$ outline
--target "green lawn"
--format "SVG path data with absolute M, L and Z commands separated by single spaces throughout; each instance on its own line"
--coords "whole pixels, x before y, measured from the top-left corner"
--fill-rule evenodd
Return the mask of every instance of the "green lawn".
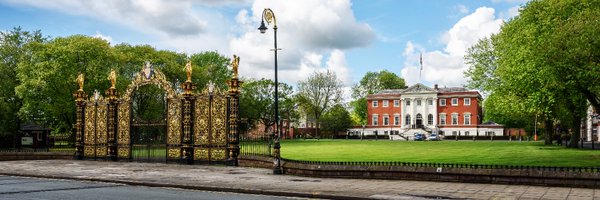
M 143 149 L 145 150 L 134 149 L 132 150 L 132 154 L 133 158 L 139 158 L 137 157 L 148 158 L 158 159 L 161 158 L 166 158 L 167 154 L 166 152 L 166 148 L 155 148 L 151 149 Z
M 283 158 L 296 160 L 319 161 L 388 161 L 411 162 L 448 163 L 473 164 L 523 165 L 536 166 L 591 166 L 600 167 L 600 151 L 570 149 L 558 146 L 546 146 L 541 142 L 475 141 L 395 141 L 381 140 L 377 141 L 371 140 L 282 140 L 281 154 Z

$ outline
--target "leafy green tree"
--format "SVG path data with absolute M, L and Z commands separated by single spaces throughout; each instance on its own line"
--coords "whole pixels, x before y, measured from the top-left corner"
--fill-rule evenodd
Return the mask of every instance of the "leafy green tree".
M 22 100 L 15 92 L 15 87 L 20 84 L 20 80 L 16 78 L 17 74 L 16 70 L 19 63 L 25 60 L 30 59 L 32 50 L 29 46 L 30 43 L 42 43 L 46 41 L 39 30 L 31 32 L 29 31 L 23 31 L 21 27 L 17 27 L 5 32 L 0 31 L 0 114 L 0 135 L 9 135 L 16 134 L 20 127 L 21 121 L 18 116 L 18 112 L 22 105 Z
M 249 125 L 248 129 L 254 128 L 255 124 L 262 123 L 265 127 L 264 132 L 267 132 L 267 129 L 276 123 L 274 115 L 274 83 L 271 79 L 263 79 L 257 80 L 247 80 L 242 86 L 240 100 L 240 117 L 246 119 Z M 292 95 L 292 87 L 284 83 L 280 82 L 278 87 L 279 91 L 278 95 L 279 101 L 280 119 L 285 117 L 290 119 L 296 115 L 294 110 L 295 104 Z
M 323 129 L 323 130 L 328 131 L 335 135 L 341 131 L 345 131 L 346 130 L 352 125 L 352 121 L 350 115 L 350 114 L 343 105 L 337 104 L 334 106 L 328 111 L 324 114 L 321 120 L 321 125 Z
M 576 147 L 579 136 L 581 120 L 585 115 L 588 102 L 597 109 L 600 90 L 597 83 L 600 78 L 600 71 L 598 61 L 600 44 L 597 39 L 600 35 L 597 28 L 600 23 L 600 1 L 537 0 L 527 3 L 520 11 L 520 15 L 503 25 L 500 32 L 488 41 L 480 41 L 469 53 L 466 59 L 471 68 L 467 73 L 471 80 L 472 86 L 482 88 L 503 97 L 512 99 L 522 105 L 523 113 L 537 116 L 541 116 L 546 125 L 546 145 L 551 143 L 549 133 L 555 123 L 560 123 L 572 130 L 571 145 Z
M 298 82 L 299 91 L 298 89 L 298 102 L 307 114 L 312 116 L 316 121 L 317 127 L 320 127 L 320 121 L 322 114 L 341 101 L 343 91 L 341 82 L 337 77 L 335 73 L 330 71 L 324 72 L 315 72 L 310 75 L 307 80 Z M 315 129 L 317 138 L 319 137 L 319 128 Z
M 80 35 L 75 35 L 70 37 L 56 38 L 47 43 L 39 43 L 33 45 L 34 50 L 31 58 L 19 63 L 17 70 L 17 78 L 22 81 L 16 88 L 17 95 L 23 99 L 23 105 L 19 112 L 20 117 L 27 120 L 41 121 L 45 122 L 55 130 L 61 132 L 70 131 L 70 127 L 74 122 L 75 107 L 72 92 L 78 88 L 74 81 L 78 73 L 82 72 L 86 74 L 86 81 L 85 88 L 88 92 L 92 88 L 108 88 L 110 83 L 106 79 L 111 67 L 115 64 L 113 55 L 107 42 L 103 40 Z
M 207 52 L 197 53 L 190 56 L 195 71 L 193 77 L 194 82 L 198 85 L 198 90 L 202 90 L 208 83 L 210 81 L 215 84 L 215 86 L 224 91 L 228 88 L 227 81 L 231 79 L 233 74 L 232 70 L 228 68 L 230 62 L 230 58 L 222 55 L 215 51 L 209 51 Z
M 186 80 L 184 69 L 186 63 L 187 57 L 185 54 L 171 51 L 161 50 L 156 50 L 155 48 L 148 45 L 138 45 L 134 46 L 125 43 L 116 45 L 112 49 L 117 63 L 114 67 L 118 69 L 117 72 L 119 75 L 117 78 L 117 90 L 120 92 L 124 91 L 134 77 L 142 68 L 146 62 L 152 63 L 152 66 L 164 73 L 168 81 L 172 83 L 172 88 L 180 88 L 179 84 Z M 193 66 L 195 70 L 200 68 L 196 66 Z
M 375 94 L 382 90 L 387 89 L 402 89 L 406 87 L 405 80 L 394 73 L 385 70 L 377 72 L 367 72 L 359 82 L 353 86 L 352 91 L 353 91 L 352 96 L 355 100 L 350 103 L 353 108 L 353 114 L 358 117 L 360 124 L 365 124 L 367 120 L 367 103 L 366 96 L 370 94 Z
M 473 46 L 468 49 L 465 58 L 465 63 L 469 66 L 468 70 L 464 72 L 465 76 L 469 77 L 466 87 L 472 89 L 476 89 L 485 93 L 493 91 L 495 87 L 499 85 L 498 75 L 495 74 L 498 67 L 496 54 L 495 54 L 492 40 L 491 36 L 480 40 Z

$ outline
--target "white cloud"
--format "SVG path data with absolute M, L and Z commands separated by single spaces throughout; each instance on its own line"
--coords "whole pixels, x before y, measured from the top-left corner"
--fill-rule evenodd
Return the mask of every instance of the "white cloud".
M 510 19 L 519 15 L 520 10 L 521 6 L 515 6 L 508 9 L 509 10 L 500 13 L 500 17 L 506 19 Z
M 139 30 L 152 31 L 173 36 L 187 36 L 196 35 L 206 31 L 207 22 L 194 14 L 191 9 L 191 1 L 182 1 L 178 3 L 174 3 L 166 0 L 66 0 L 48 1 L 26 0 L 7 0 L 12 4 L 33 6 L 44 9 L 55 10 L 70 14 L 90 17 L 109 22 L 115 22 L 135 28 Z
M 335 72 L 339 80 L 340 79 L 344 84 L 345 85 L 350 86 L 352 83 L 351 77 L 350 70 L 347 65 L 344 52 L 336 49 L 331 52 L 329 59 L 326 64 L 327 68 L 327 70 Z
M 103 35 L 101 32 L 97 31 L 96 30 L 96 34 L 93 36 L 91 37 L 103 39 L 104 40 L 108 42 L 108 43 L 112 43 L 113 40 L 111 36 Z
M 492 0 L 493 3 L 506 3 L 513 4 L 517 3 L 519 4 L 523 4 L 529 1 L 530 0 Z
M 269 25 L 269 30 L 264 34 L 259 33 L 258 29 L 264 8 L 271 8 L 274 12 L 278 28 L 277 33 L 278 48 L 283 49 L 278 54 L 279 63 L 278 72 L 280 79 L 294 85 L 297 81 L 305 79 L 308 75 L 316 70 L 335 69 L 338 76 L 345 84 L 350 85 L 350 72 L 346 64 L 344 50 L 368 46 L 375 38 L 375 34 L 369 25 L 356 21 L 349 0 L 329 0 L 325 1 L 317 0 L 291 1 L 258 0 L 253 3 L 250 10 L 241 10 L 236 17 L 238 36 L 230 40 L 229 46 L 232 52 L 239 55 L 243 58 L 240 62 L 240 75 L 255 78 L 273 78 L 273 52 L 268 50 L 273 49 L 274 34 L 273 25 Z M 327 62 L 322 61 L 327 56 Z M 279 13 L 286 13 L 280 16 Z
M 463 58 L 468 48 L 482 38 L 498 32 L 503 21 L 502 19 L 496 18 L 494 8 L 480 7 L 474 12 L 462 18 L 451 28 L 443 34 L 442 39 L 446 45 L 443 51 L 424 51 L 422 48 L 419 53 L 414 49 L 418 46 L 409 41 L 403 53 L 405 60 L 404 67 L 401 71 L 401 76 L 410 84 L 414 84 L 420 81 L 419 76 L 420 69 L 419 64 L 419 54 L 423 51 L 423 63 L 422 80 L 433 83 L 449 86 L 459 86 L 465 84 L 466 80 L 463 74 L 467 67 L 464 63 Z
M 152 45 L 162 49 L 171 49 L 181 52 L 192 53 L 210 50 L 217 50 L 222 53 L 230 53 L 227 45 L 230 35 L 231 20 L 226 18 L 217 10 L 211 8 L 222 6 L 229 6 L 235 4 L 247 4 L 246 0 L 184 0 L 180 1 L 162 0 L 62 0 L 48 1 L 26 0 L 3 0 L 7 3 L 20 6 L 27 6 L 56 11 L 72 15 L 88 17 L 97 20 L 123 26 L 157 39 Z M 134 32 L 131 34 L 140 34 Z
M 456 4 L 455 9 L 461 14 L 465 14 L 469 13 L 469 9 L 464 5 L 461 4 L 457 5 Z
M 496 19 L 494 14 L 495 10 L 492 8 L 482 7 L 479 8 L 473 13 L 459 20 L 449 31 L 444 34 L 443 38 L 446 43 L 445 53 L 446 52 L 454 56 L 464 56 L 468 48 L 472 45 L 476 43 L 479 39 L 494 33 L 498 32 L 502 23 L 502 19 Z

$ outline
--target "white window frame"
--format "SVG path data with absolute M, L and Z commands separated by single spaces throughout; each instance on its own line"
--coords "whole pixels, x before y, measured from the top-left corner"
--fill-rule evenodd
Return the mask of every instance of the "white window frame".
M 458 113 L 452 113 L 451 116 L 451 125 L 458 125 L 459 123 L 458 117 Z M 455 120 L 456 118 L 456 122 Z
M 472 99 L 468 98 L 464 98 L 463 101 L 463 105 L 468 106 L 472 105 L 470 103 L 471 101 L 470 100 Z
M 383 118 L 383 126 L 389 126 L 389 115 L 384 115 Z
M 394 100 L 394 107 L 399 107 L 400 105 L 400 100 Z
M 433 123 L 434 119 L 433 114 L 428 114 L 428 120 L 427 124 L 429 125 L 433 125 Z
M 440 119 L 440 123 L 438 124 L 442 125 L 446 125 L 446 115 L 447 114 L 444 113 L 440 114 L 439 118 L 440 117 L 439 121 Z
M 417 106 L 421 106 L 421 100 L 419 99 L 420 100 L 416 100 L 416 102 Z
M 376 114 L 375 113 L 372 117 L 372 126 L 378 126 L 378 115 Z
M 451 105 L 454 106 L 458 106 L 459 102 L 458 98 L 452 98 L 451 101 Z
M 378 100 L 373 100 L 372 103 L 372 107 L 378 107 Z
M 409 100 L 405 100 L 406 102 L 406 106 L 410 106 L 411 105 L 411 101 Z
M 382 107 L 388 107 L 389 105 L 389 101 L 387 100 L 382 100 Z
M 405 120 L 404 118 L 405 124 L 406 125 L 411 125 L 411 121 L 412 121 L 410 114 L 406 114 L 408 115 L 405 115 Z
M 446 106 L 446 99 L 440 99 L 440 106 Z
M 394 115 L 394 125 L 397 126 L 400 124 L 400 115 Z
M 471 125 L 470 120 L 471 122 L 471 114 L 469 113 L 465 113 L 463 117 L 464 117 L 464 125 Z
M 428 105 L 431 105 L 429 106 L 433 105 L 433 100 L 429 99 L 427 101 Z

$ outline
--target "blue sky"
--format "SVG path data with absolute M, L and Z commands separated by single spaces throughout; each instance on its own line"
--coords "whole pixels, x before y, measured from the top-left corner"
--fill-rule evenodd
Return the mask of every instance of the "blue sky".
M 333 70 L 348 88 L 358 81 L 367 71 L 389 70 L 406 79 L 410 85 L 419 82 L 429 85 L 437 84 L 449 86 L 459 86 L 467 82 L 462 73 L 466 67 L 463 62 L 464 50 L 479 39 L 499 30 L 501 23 L 518 14 L 518 7 L 524 4 L 524 0 L 495 0 L 483 1 L 461 0 L 428 1 L 418 0 L 304 0 L 300 1 L 254 0 L 185 0 L 179 1 L 158 0 L 0 0 L 0 30 L 4 31 L 20 25 L 26 30 L 41 30 L 44 35 L 58 37 L 80 34 L 104 38 L 112 43 L 149 44 L 157 48 L 189 53 L 216 50 L 225 55 L 239 54 L 241 58 L 240 67 L 241 76 L 253 78 L 272 78 L 273 74 L 272 29 L 262 35 L 255 29 L 259 26 L 262 10 L 266 7 L 273 8 L 278 26 L 278 46 L 283 49 L 279 54 L 280 80 L 295 85 L 297 81 L 305 79 L 311 72 L 322 70 Z M 419 80 L 419 54 L 423 54 L 424 67 Z

